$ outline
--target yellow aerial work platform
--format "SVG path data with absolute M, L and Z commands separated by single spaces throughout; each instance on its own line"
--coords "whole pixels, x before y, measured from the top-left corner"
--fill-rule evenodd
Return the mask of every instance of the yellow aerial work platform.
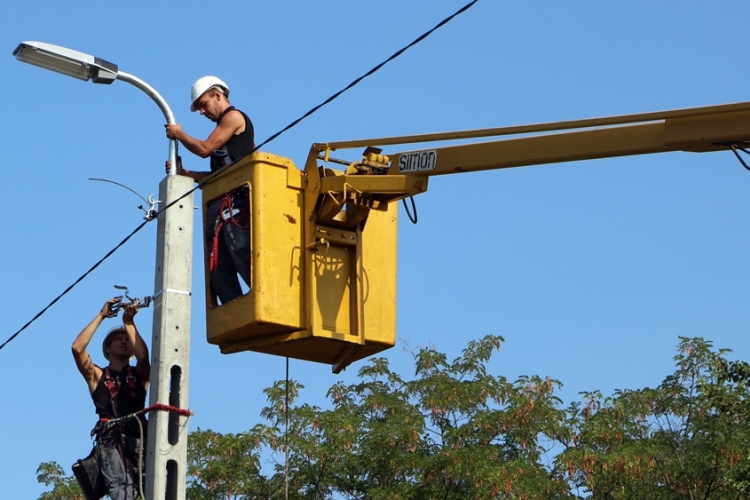
M 346 199 L 331 192 L 323 204 L 331 215 L 326 223 L 305 214 L 306 176 L 289 159 L 262 152 L 256 152 L 233 165 L 202 187 L 204 222 L 208 203 L 243 185 L 249 188 L 249 201 L 251 249 L 251 288 L 246 294 L 220 307 L 211 293 L 206 264 L 207 330 L 208 341 L 219 346 L 223 354 L 248 350 L 331 364 L 337 372 L 353 361 L 372 355 L 393 346 L 395 342 L 396 300 L 396 252 L 397 212 L 394 207 L 385 211 L 371 211 L 366 218 L 367 232 L 362 231 L 364 221 L 348 221 Z M 308 206 L 318 205 L 316 196 Z
M 313 144 L 303 171 L 298 170 L 290 160 L 259 151 L 237 162 L 203 185 L 204 219 L 207 203 L 243 185 L 250 191 L 251 237 L 251 287 L 247 294 L 219 307 L 212 298 L 206 275 L 208 341 L 218 345 L 223 353 L 250 350 L 332 364 L 335 373 L 354 361 L 389 348 L 395 344 L 397 216 L 392 202 L 426 191 L 430 176 L 619 156 L 681 151 L 694 152 L 732 151 L 750 169 L 738 152 L 750 153 L 750 102 L 686 109 L 477 130 Z M 495 140 L 381 155 L 375 147 L 487 138 Z M 365 147 L 364 154 L 353 162 L 330 157 L 333 151 Z M 346 166 L 343 171 L 326 167 L 332 163 Z

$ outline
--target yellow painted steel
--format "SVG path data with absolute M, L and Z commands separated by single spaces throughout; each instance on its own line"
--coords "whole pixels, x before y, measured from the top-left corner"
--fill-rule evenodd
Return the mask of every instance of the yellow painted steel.
M 453 146 L 426 148 L 420 151 L 434 151 L 437 158 L 435 169 L 405 173 L 427 176 L 611 157 L 676 151 L 701 152 L 728 151 L 727 142 L 750 141 L 750 102 L 729 104 L 587 119 L 475 130 L 368 139 L 315 144 L 311 147 L 311 155 L 319 156 L 321 152 L 364 147 L 411 144 L 426 144 L 448 140 L 487 139 L 511 136 L 520 136 L 498 140 Z M 409 151 L 389 154 L 388 176 L 404 175 L 399 169 L 401 157 L 416 152 Z
M 649 154 L 676 151 L 698 152 L 729 151 L 725 142 L 750 141 L 750 110 L 737 111 L 669 118 L 663 120 L 635 123 L 514 138 L 475 144 L 434 148 L 437 160 L 434 170 L 419 173 L 423 175 L 434 175 L 544 164 L 631 155 Z M 389 174 L 399 175 L 400 156 L 414 154 L 405 152 L 391 155 Z
M 220 307 L 212 299 L 208 277 L 208 265 L 205 266 L 207 311 L 207 338 L 210 343 L 218 344 L 224 352 L 233 352 L 232 343 L 255 337 L 303 330 L 305 326 L 301 271 L 303 260 L 301 245 L 303 227 L 301 173 L 290 160 L 266 153 L 254 153 L 231 167 L 224 174 L 202 187 L 203 195 L 203 221 L 206 217 L 206 208 L 209 202 L 242 185 L 248 185 L 250 193 L 251 281 L 251 292 Z M 204 255 L 207 262 L 210 249 L 204 238 Z
M 562 121 L 481 129 L 421 134 L 341 141 L 313 144 L 312 149 L 318 151 L 334 151 L 343 149 L 362 148 L 370 146 L 383 146 L 470 139 L 544 133 L 549 132 L 614 126 L 618 125 L 684 119 L 701 119 L 708 116 L 718 117 L 727 113 L 739 113 L 750 112 L 750 102 L 735 103 L 671 110 Z
M 306 189 L 307 177 L 288 159 L 259 151 L 242 160 L 202 187 L 204 222 L 208 203 L 245 184 L 250 192 L 251 286 L 248 293 L 224 305 L 217 305 L 211 296 L 208 274 L 206 270 L 206 313 L 208 341 L 219 346 L 223 354 L 249 350 L 331 364 L 337 372 L 354 361 L 392 347 L 395 343 L 396 240 L 397 214 L 396 210 L 366 211 L 362 217 L 347 217 L 347 212 L 358 212 L 343 193 L 320 194 Z M 330 209 L 330 220 L 320 223 L 316 214 L 322 197 L 332 199 L 338 210 Z M 362 232 L 362 222 L 367 219 L 367 233 Z M 206 261 L 210 250 L 204 242 Z

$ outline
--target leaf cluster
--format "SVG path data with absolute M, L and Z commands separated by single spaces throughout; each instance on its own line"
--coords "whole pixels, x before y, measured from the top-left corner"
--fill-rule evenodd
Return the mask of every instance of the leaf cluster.
M 413 353 L 416 367 L 414 380 L 407 380 L 391 370 L 387 358 L 374 358 L 358 372 L 359 382 L 352 384 L 336 383 L 327 393 L 333 408 L 324 410 L 306 405 L 295 406 L 291 399 L 288 415 L 279 410 L 285 408 L 281 386 L 267 392 L 270 404 L 264 414 L 273 424 L 264 428 L 264 432 L 275 437 L 270 446 L 279 455 L 289 449 L 290 498 L 311 498 L 390 499 L 537 498 L 540 492 L 547 498 L 564 497 L 569 488 L 564 478 L 554 476 L 543 464 L 548 445 L 564 424 L 565 416 L 554 393 L 560 382 L 536 377 L 524 377 L 514 382 L 487 373 L 486 364 L 503 340 L 500 336 L 488 336 L 480 340 L 471 342 L 459 357 L 452 361 L 434 349 L 424 348 Z M 284 433 L 281 424 L 286 416 L 289 420 L 289 433 Z M 279 476 L 285 471 L 284 464 L 277 462 L 275 472 Z

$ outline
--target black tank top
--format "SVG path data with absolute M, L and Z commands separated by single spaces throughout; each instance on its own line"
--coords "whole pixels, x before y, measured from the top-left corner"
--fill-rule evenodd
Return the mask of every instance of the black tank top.
M 243 115 L 245 122 L 245 130 L 239 134 L 233 134 L 222 149 L 228 153 L 230 158 L 230 163 L 233 163 L 243 158 L 252 152 L 254 148 L 254 127 L 249 117 L 244 112 L 237 110 Z M 230 106 L 222 112 L 217 121 L 217 126 L 227 113 L 237 108 Z M 213 172 L 224 165 L 218 165 L 213 160 L 211 163 L 211 169 Z
M 144 409 L 146 396 L 146 390 L 143 385 L 142 381 L 134 368 L 128 366 L 119 371 L 110 370 L 110 375 L 112 380 L 120 386 L 116 398 L 117 412 L 117 416 L 124 416 Z M 106 385 L 106 379 L 104 372 L 91 396 L 96 409 L 96 413 L 101 417 L 114 418 L 115 414 L 109 391 Z M 129 374 L 135 378 L 132 390 L 129 384 L 127 378 Z

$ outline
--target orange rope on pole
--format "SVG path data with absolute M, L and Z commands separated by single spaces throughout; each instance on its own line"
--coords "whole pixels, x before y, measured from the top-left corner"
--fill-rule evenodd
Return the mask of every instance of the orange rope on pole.
M 145 408 L 140 412 L 145 413 L 157 410 L 170 411 L 177 413 L 184 416 L 192 416 L 194 413 L 188 409 L 184 409 L 160 403 L 155 404 Z

